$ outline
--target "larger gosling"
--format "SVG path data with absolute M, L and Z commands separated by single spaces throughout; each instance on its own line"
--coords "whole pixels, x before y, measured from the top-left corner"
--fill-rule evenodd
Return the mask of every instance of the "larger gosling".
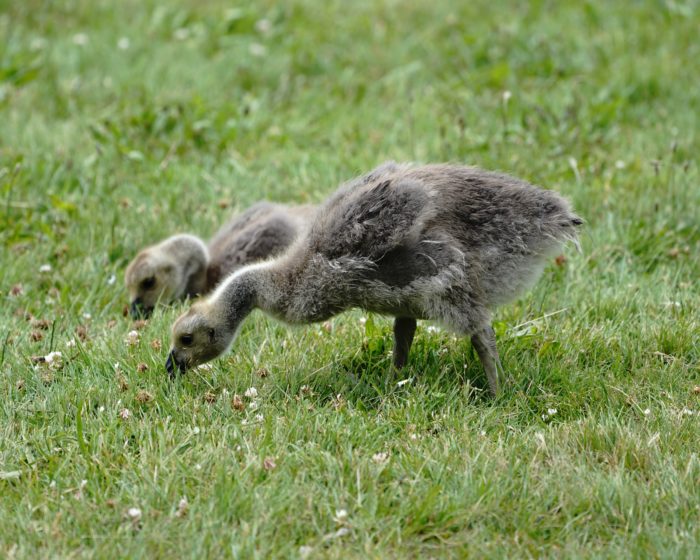
M 303 229 L 309 226 L 311 216 L 315 209 L 311 206 L 287 206 L 265 202 L 259 202 L 224 225 L 207 245 L 198 237 L 188 234 L 178 234 L 141 251 L 126 269 L 125 280 L 130 299 L 130 312 L 133 317 L 149 316 L 158 302 L 167 304 L 180 299 L 208 293 L 227 275 L 247 264 L 278 255 L 288 248 Z
M 318 210 L 309 231 L 282 255 L 268 262 L 244 267 L 227 278 L 208 299 L 196 303 L 175 322 L 172 331 L 172 345 L 165 368 L 172 375 L 216 358 L 228 349 L 247 314 L 257 308 L 289 323 L 309 323 L 324 320 L 352 307 L 395 316 L 393 363 L 401 368 L 406 362 L 419 318 L 433 320 L 470 339 L 486 371 L 490 391 L 496 396 L 502 381 L 502 372 L 491 322 L 491 310 L 497 305 L 505 303 L 535 283 L 549 257 L 558 252 L 566 240 L 574 240 L 582 220 L 572 212 L 569 203 L 557 194 L 503 174 L 458 165 L 418 165 L 387 163 L 365 176 L 343 185 Z

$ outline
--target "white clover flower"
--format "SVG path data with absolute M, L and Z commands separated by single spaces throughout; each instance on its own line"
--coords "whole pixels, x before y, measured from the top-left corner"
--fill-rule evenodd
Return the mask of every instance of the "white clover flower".
M 372 457 L 372 461 L 378 464 L 382 464 L 386 462 L 388 460 L 389 454 L 386 452 L 377 452 L 379 453 L 375 453 Z
M 85 320 L 90 320 L 92 319 L 92 315 L 90 313 L 86 312 L 82 315 Z
M 643 415 L 648 416 L 651 414 L 651 410 L 648 408 L 647 408 L 642 411 Z
M 117 43 L 117 47 L 121 50 L 128 50 L 130 46 L 130 41 L 128 37 L 120 37 Z
M 119 413 L 119 417 L 124 420 L 128 420 L 131 416 L 131 411 L 127 408 L 122 408 Z
M 126 341 L 127 345 L 132 346 L 134 346 L 138 344 L 140 340 L 140 335 L 138 331 L 134 330 L 132 330 L 127 334 Z
M 194 426 L 193 430 L 192 431 L 194 435 L 196 435 L 200 434 L 201 429 L 197 426 Z
M 335 513 L 334 521 L 337 523 L 341 524 L 346 522 L 348 518 L 348 513 L 346 509 L 338 509 Z
M 76 346 L 76 342 L 75 339 L 69 339 L 65 344 L 65 345 L 67 348 L 71 348 Z
M 250 387 L 245 391 L 244 396 L 252 399 L 257 397 L 258 396 L 258 392 L 256 388 L 254 387 Z
M 625 162 L 621 160 L 617 160 L 615 163 L 615 167 L 618 169 L 623 169 L 626 167 L 626 163 Z
M 173 37 L 177 40 L 182 41 L 186 40 L 189 36 L 189 30 L 186 28 L 180 28 L 176 30 L 175 30 L 173 34 Z
M 256 22 L 255 27 L 256 31 L 262 34 L 266 34 L 272 29 L 272 25 L 269 19 L 263 18 Z
M 512 96 L 512 92 L 508 90 L 505 90 L 502 94 L 502 99 L 504 103 L 508 103 Z
M 259 43 L 252 43 L 249 47 L 249 51 L 251 55 L 258 58 L 263 57 L 267 54 L 267 48 L 263 45 Z
M 49 273 L 53 270 L 51 265 L 47 263 L 48 264 L 44 264 L 39 267 L 39 272 L 42 273 Z
M 183 497 L 179 502 L 177 507 L 176 514 L 174 514 L 178 517 L 184 517 L 187 513 L 189 508 L 189 504 L 187 498 L 188 497 Z
M 694 411 L 686 407 L 682 409 L 681 414 L 687 416 L 692 416 L 694 413 Z
M 547 410 L 547 414 L 548 416 L 552 416 L 556 414 L 558 412 L 556 408 L 548 408 Z
M 72 40 L 75 45 L 81 46 L 85 46 L 89 42 L 89 38 L 87 34 L 83 33 L 78 33 L 73 36 Z
M 137 522 L 141 519 L 142 515 L 142 510 L 136 507 L 132 507 L 127 510 L 127 514 L 130 519 L 135 522 Z
M 249 404 L 249 409 L 252 411 L 254 411 L 258 409 L 258 403 L 255 401 L 251 401 Z
M 45 363 L 52 369 L 56 370 L 61 368 L 63 364 L 62 361 L 62 353 L 59 351 L 54 351 L 47 354 L 44 358 Z
M 264 417 L 262 413 L 261 415 L 260 413 L 255 415 L 255 419 L 258 423 L 259 422 L 263 421 Z

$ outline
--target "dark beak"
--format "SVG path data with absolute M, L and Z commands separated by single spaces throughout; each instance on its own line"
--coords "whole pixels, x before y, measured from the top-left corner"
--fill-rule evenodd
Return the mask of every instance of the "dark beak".
M 184 374 L 186 368 L 184 362 L 178 362 L 175 356 L 174 351 L 171 351 L 168 356 L 165 366 L 168 373 L 171 379 L 175 379 L 177 373 Z
M 150 317 L 153 308 L 144 306 L 142 300 L 138 298 L 133 300 L 130 307 L 130 314 L 133 319 L 145 319 Z

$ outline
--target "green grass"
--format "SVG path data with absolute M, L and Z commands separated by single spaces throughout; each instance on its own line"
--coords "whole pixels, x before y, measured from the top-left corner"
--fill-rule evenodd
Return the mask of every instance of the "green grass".
M 696 1 L 582 2 L 311 2 L 202 2 L 1 0 L 0 26 L 0 557 L 327 557 L 331 558 L 524 557 L 690 558 L 700 556 L 700 396 L 692 391 L 700 382 L 700 175 L 698 170 L 700 97 L 700 7 Z M 291 329 L 255 313 L 228 356 L 172 384 L 163 370 L 170 326 L 185 304 L 158 312 L 129 347 L 122 271 L 139 248 L 180 230 L 209 235 L 232 213 L 261 198 L 300 202 L 319 202 L 341 182 L 387 159 L 462 162 L 509 172 L 567 195 L 587 222 L 580 255 L 570 249 L 562 266 L 551 265 L 534 291 L 496 313 L 498 345 L 514 383 L 499 400 L 486 397 L 483 371 L 468 341 L 420 327 L 408 369 L 398 375 L 389 369 L 390 320 L 353 311 L 325 325 Z M 232 397 L 256 386 L 258 409 L 235 410 Z M 31 361 L 56 349 L 63 353 L 63 366 L 54 370 Z M 185 515 L 176 515 L 183 496 L 190 504 Z M 139 522 L 127 517 L 130 507 L 142 510 Z

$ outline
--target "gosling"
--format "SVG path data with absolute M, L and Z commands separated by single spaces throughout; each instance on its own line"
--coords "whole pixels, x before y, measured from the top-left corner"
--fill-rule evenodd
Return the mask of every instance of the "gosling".
M 220 356 L 230 347 L 243 320 L 256 307 L 286 322 L 300 324 L 322 321 L 353 307 L 395 316 L 393 362 L 399 369 L 406 363 L 416 328 L 416 319 L 432 320 L 471 340 L 486 372 L 491 394 L 498 395 L 503 375 L 490 318 L 493 307 L 508 302 L 535 283 L 549 257 L 557 253 L 567 240 L 576 241 L 578 227 L 583 223 L 561 196 L 507 175 L 458 165 L 416 165 L 389 162 L 371 172 L 340 187 L 319 209 L 309 230 L 278 258 L 241 268 L 223 281 L 209 298 L 196 303 L 176 321 L 172 329 L 172 346 L 165 366 L 171 376 Z
M 227 275 L 245 265 L 280 254 L 289 247 L 302 230 L 310 225 L 310 220 L 314 210 L 313 206 L 287 206 L 265 202 L 259 202 L 223 226 L 207 245 L 199 237 L 188 234 L 178 234 L 141 251 L 126 269 L 125 280 L 130 299 L 130 312 L 133 317 L 149 317 L 158 302 L 168 304 L 180 299 L 208 293 Z

